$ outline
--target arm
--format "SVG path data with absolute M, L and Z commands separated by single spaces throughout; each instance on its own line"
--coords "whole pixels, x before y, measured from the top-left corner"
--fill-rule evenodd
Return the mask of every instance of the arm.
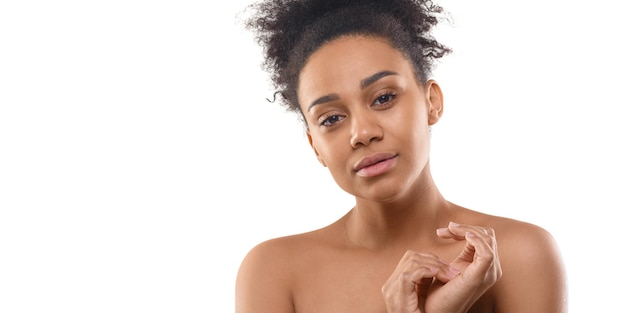
M 253 248 L 245 257 L 239 269 L 236 282 L 235 299 L 235 313 L 293 313 L 294 311 L 291 299 L 291 293 L 289 285 L 289 264 L 288 259 L 284 254 L 275 240 L 263 243 Z

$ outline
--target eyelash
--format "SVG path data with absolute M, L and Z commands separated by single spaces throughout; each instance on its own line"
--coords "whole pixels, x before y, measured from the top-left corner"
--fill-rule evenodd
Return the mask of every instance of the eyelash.
M 396 94 L 396 93 L 389 91 L 383 91 L 375 98 L 374 103 L 371 104 L 374 105 L 381 105 L 384 107 L 388 106 L 392 102 L 395 100 Z M 375 103 L 382 99 L 383 97 L 387 97 L 388 99 L 387 101 L 377 104 Z
M 336 123 L 344 119 L 345 117 L 345 116 L 337 114 L 331 114 L 333 115 L 324 116 L 322 117 L 320 123 L 318 124 L 322 127 L 331 127 Z M 341 118 L 331 123 L 329 122 L 332 118 Z M 328 124 L 326 123 L 330 123 L 331 124 Z
M 395 99 L 396 93 L 388 91 L 383 91 L 377 96 L 371 106 L 382 106 L 382 108 L 388 107 Z M 322 127 L 331 127 L 338 122 L 344 119 L 345 116 L 338 114 L 332 114 L 334 115 L 323 116 L 320 119 L 319 125 Z M 385 101 L 377 104 L 383 97 L 389 98 Z M 338 119 L 339 120 L 331 121 L 331 119 Z

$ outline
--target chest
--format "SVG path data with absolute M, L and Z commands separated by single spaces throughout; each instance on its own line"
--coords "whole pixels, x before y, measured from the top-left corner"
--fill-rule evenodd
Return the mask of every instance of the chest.
M 310 255 L 307 259 L 296 261 L 295 280 L 296 284 L 293 290 L 293 300 L 296 313 L 352 312 L 365 313 L 387 313 L 381 289 L 396 267 L 404 252 L 392 252 L 374 255 L 354 253 L 327 253 L 316 255 Z M 493 312 L 492 302 L 487 295 L 479 300 L 469 312 Z M 442 250 L 442 257 L 448 259 L 448 254 Z
M 347 259 L 339 257 L 334 258 L 326 257 L 316 262 L 311 262 L 298 273 L 297 285 L 293 293 L 294 305 L 297 313 L 323 312 L 335 312 L 386 313 L 385 305 L 382 297 L 381 288 L 394 269 L 393 265 L 373 260 L 369 261 L 362 259 Z

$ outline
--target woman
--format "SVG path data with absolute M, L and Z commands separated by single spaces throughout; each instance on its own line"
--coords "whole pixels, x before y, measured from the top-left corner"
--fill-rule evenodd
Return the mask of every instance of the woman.
M 320 163 L 327 168 L 339 186 L 355 197 L 355 206 L 336 222 L 315 231 L 268 240 L 254 247 L 243 260 L 238 274 L 236 292 L 236 313 L 376 312 L 447 312 L 567 312 L 565 274 L 556 243 L 547 231 L 535 225 L 503 217 L 484 214 L 447 201 L 436 187 L 429 168 L 430 127 L 441 118 L 443 111 L 443 94 L 437 82 L 429 78 L 433 62 L 451 51 L 430 36 L 430 31 L 437 23 L 441 8 L 427 1 L 380 0 L 364 1 L 332 0 L 278 1 L 267 0 L 254 6 L 255 13 L 247 25 L 257 32 L 259 42 L 265 49 L 266 69 L 270 72 L 284 104 L 302 118 L 309 142 Z

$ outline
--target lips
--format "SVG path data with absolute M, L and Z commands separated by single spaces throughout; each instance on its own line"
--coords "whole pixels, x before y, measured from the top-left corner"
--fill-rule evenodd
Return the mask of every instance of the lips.
M 362 159 L 354 166 L 354 170 L 361 176 L 368 177 L 375 176 L 383 173 L 390 169 L 395 163 L 395 159 L 397 156 L 397 154 L 387 153 L 377 153 Z

